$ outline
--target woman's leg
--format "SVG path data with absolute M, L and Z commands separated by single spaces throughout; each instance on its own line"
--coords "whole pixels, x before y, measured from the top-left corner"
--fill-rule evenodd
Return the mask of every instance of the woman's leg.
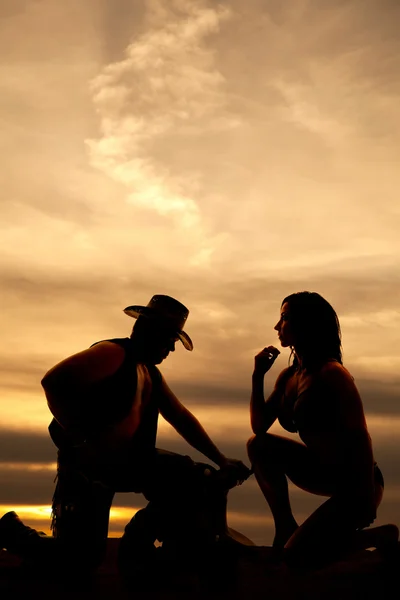
M 251 438 L 248 443 L 248 451 L 258 483 L 271 509 L 276 525 L 275 546 L 285 547 L 285 558 L 289 564 L 315 566 L 340 555 L 361 549 L 379 545 L 383 547 L 392 545 L 398 540 L 398 527 L 390 525 L 377 528 L 366 529 L 372 522 L 360 521 L 360 512 L 356 506 L 351 507 L 351 498 L 343 487 L 339 494 L 337 483 L 339 473 L 322 466 L 304 444 L 279 436 L 268 433 Z M 330 497 L 298 528 L 290 507 L 287 477 L 298 487 L 313 494 Z M 383 494 L 383 479 L 379 469 L 375 465 L 375 507 L 379 507 Z
M 277 435 L 266 433 L 260 436 L 253 436 L 248 443 L 248 453 L 253 470 L 262 492 L 270 507 L 275 524 L 276 533 L 273 543 L 274 547 L 283 548 L 297 529 L 298 525 L 293 515 L 290 504 L 287 477 L 298 487 L 316 495 L 329 496 L 334 492 L 333 481 L 331 486 L 328 473 L 323 471 L 308 448 L 302 443 Z
M 310 516 L 296 531 L 285 545 L 285 560 L 289 565 L 298 566 L 321 566 L 327 562 L 369 547 L 389 547 L 398 541 L 398 530 L 396 526 L 390 525 L 374 528 L 365 528 L 371 523 L 365 523 L 359 520 L 356 507 L 352 510 L 350 500 L 344 493 L 334 495 L 314 511 Z M 376 509 L 379 505 L 383 494 L 383 487 L 377 482 L 375 488 L 375 499 Z

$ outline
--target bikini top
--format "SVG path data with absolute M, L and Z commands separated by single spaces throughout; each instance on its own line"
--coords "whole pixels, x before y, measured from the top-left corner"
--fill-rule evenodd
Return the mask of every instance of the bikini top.
M 327 393 L 326 386 L 323 384 L 316 371 L 309 386 L 305 387 L 300 393 L 298 389 L 289 400 L 286 395 L 286 385 L 283 391 L 280 412 L 278 418 L 280 423 L 283 428 L 292 433 L 305 431 L 310 432 L 315 431 L 319 433 L 326 431 L 330 431 L 335 430 L 340 427 L 341 417 L 338 405 L 334 398 Z M 325 362 L 340 362 L 335 359 L 330 359 Z M 304 392 L 308 392 L 305 396 Z

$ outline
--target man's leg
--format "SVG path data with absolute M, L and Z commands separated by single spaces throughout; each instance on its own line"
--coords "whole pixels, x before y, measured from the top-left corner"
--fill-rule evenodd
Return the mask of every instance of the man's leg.
M 46 565 L 56 570 L 67 570 L 71 568 L 92 569 L 101 562 L 106 548 L 109 514 L 114 492 L 99 482 L 90 480 L 85 474 L 74 467 L 59 463 L 56 488 L 53 498 L 53 520 L 52 525 L 53 537 L 44 535 L 25 525 L 20 521 L 15 513 L 7 513 L 0 521 L 0 542 L 8 551 L 19 556 L 27 562 Z
M 147 578 L 149 571 L 154 573 L 154 565 L 157 558 L 157 549 L 155 545 L 158 535 L 158 529 L 159 515 L 157 510 L 150 501 L 146 507 L 138 511 L 126 526 L 118 547 L 118 566 L 124 578 L 135 580 L 138 585 L 142 583 L 148 584 L 143 578 Z
M 100 480 L 96 480 L 76 468 L 61 463 L 58 470 L 57 483 L 53 498 L 52 529 L 54 538 L 62 549 L 60 552 L 68 563 L 83 562 L 89 567 L 95 567 L 99 565 L 105 554 L 107 541 L 110 509 L 114 495 L 114 491 Z
M 213 542 L 217 536 L 226 531 L 226 492 L 213 484 L 213 474 L 216 470 L 211 466 L 204 463 L 196 463 L 189 457 L 162 450 L 157 450 L 148 462 L 142 476 L 142 492 L 149 501 L 158 527 L 157 538 L 167 544 L 174 540 L 175 544 L 183 549 L 193 545 L 194 539 L 198 548 Z
M 127 526 L 120 544 L 119 563 L 123 574 L 132 578 L 137 585 L 140 580 L 147 586 L 149 582 L 158 583 L 153 574 L 158 572 L 158 577 L 174 580 L 182 567 L 195 570 L 203 583 L 210 582 L 214 590 L 217 579 L 222 577 L 225 582 L 229 581 L 233 584 L 232 574 L 234 570 L 232 549 L 226 545 L 215 544 L 219 535 L 221 540 L 228 531 L 226 513 L 228 488 L 232 487 L 232 483 L 217 477 L 220 472 L 210 465 L 203 463 L 196 463 L 189 457 L 162 450 L 155 450 L 145 463 L 139 474 L 133 470 L 132 491 L 142 492 L 149 502 L 146 508 L 139 511 Z M 157 551 L 154 545 L 156 539 L 162 542 L 162 551 Z

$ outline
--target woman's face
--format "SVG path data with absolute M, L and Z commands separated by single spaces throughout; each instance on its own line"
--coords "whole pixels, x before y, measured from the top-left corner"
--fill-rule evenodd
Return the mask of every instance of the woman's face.
M 287 347 L 294 346 L 294 340 L 290 322 L 290 311 L 289 304 L 286 302 L 282 305 L 280 315 L 280 319 L 274 328 L 278 332 L 278 336 L 282 347 Z

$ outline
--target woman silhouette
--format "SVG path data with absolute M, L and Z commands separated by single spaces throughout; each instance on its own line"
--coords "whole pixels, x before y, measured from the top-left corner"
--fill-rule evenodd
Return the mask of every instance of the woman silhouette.
M 248 452 L 257 481 L 270 507 L 275 524 L 274 548 L 283 550 L 288 563 L 314 563 L 323 557 L 352 546 L 369 547 L 373 545 L 373 530 L 364 530 L 376 519 L 376 510 L 382 499 L 384 484 L 382 474 L 374 460 L 371 439 L 368 431 L 361 399 L 352 376 L 342 364 L 340 323 L 334 309 L 322 296 L 314 292 L 298 292 L 287 297 L 282 301 L 280 318 L 275 327 L 282 347 L 291 347 L 293 359 L 292 364 L 281 372 L 268 399 L 264 399 L 264 377 L 280 353 L 274 346 L 266 347 L 256 355 L 252 380 L 251 423 L 254 436 L 248 441 Z M 299 527 L 290 507 L 287 478 L 296 486 L 307 492 L 329 498 Z M 267 432 L 276 419 L 285 430 L 298 433 L 301 442 Z M 390 526 L 389 534 L 397 540 L 399 532 L 395 526 Z

